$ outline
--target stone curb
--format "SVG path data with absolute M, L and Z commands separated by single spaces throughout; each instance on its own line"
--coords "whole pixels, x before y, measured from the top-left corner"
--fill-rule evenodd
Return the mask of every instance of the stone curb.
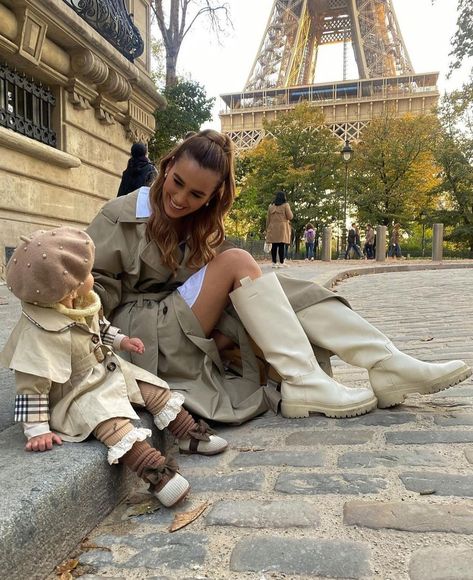
M 0 567 L 2 580 L 41 579 L 51 573 L 55 565 L 67 556 L 95 526 L 99 524 L 128 494 L 136 482 L 134 474 L 125 475 L 122 466 L 109 466 L 106 460 L 106 450 L 98 441 L 88 441 L 79 445 L 66 443 L 47 453 L 27 454 L 24 450 L 24 438 L 20 425 L 15 425 L 4 430 L 0 435 L 0 486 L 2 493 L 0 508 Z M 160 448 L 169 447 L 170 441 L 154 428 L 153 443 Z M 144 427 L 153 428 L 151 415 L 140 412 L 140 418 Z
M 332 276 L 324 282 L 318 282 L 327 288 L 331 289 L 338 283 L 348 278 L 355 276 L 393 272 L 406 272 L 413 271 L 436 270 L 473 268 L 473 263 L 460 263 L 456 264 L 453 262 L 446 263 L 440 262 L 430 264 L 413 264 L 385 265 L 355 268 L 343 270 Z

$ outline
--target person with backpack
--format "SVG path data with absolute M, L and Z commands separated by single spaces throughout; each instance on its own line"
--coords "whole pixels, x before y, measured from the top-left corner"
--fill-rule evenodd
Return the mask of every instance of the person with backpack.
M 315 254 L 314 249 L 315 245 L 316 233 L 315 229 L 312 223 L 309 222 L 305 227 L 305 229 L 303 238 L 305 242 L 306 261 L 315 259 Z

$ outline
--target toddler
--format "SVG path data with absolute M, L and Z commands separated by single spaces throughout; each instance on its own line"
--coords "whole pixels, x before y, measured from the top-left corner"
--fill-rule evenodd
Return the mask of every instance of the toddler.
M 1 364 L 14 370 L 16 382 L 15 420 L 23 423 L 27 451 L 45 451 L 64 441 L 80 442 L 92 434 L 108 447 L 108 462 L 124 464 L 150 485 L 149 491 L 166 506 L 173 506 L 186 496 L 190 488 L 186 479 L 178 473 L 178 466 L 172 458 L 166 458 L 146 441 L 152 431 L 133 425 L 132 420 L 140 419 L 131 404 L 143 406 L 152 413 L 156 426 L 161 429 L 167 428 L 177 438 L 180 452 L 213 455 L 226 450 L 227 442 L 214 434 L 202 420 L 198 424 L 183 407 L 184 395 L 170 390 L 166 382 L 117 356 L 114 349 L 143 354 L 144 346 L 140 339 L 125 336 L 102 317 L 100 300 L 92 290 L 94 281 L 91 273 L 95 249 L 91 238 L 83 231 L 70 227 L 61 227 L 47 231 L 40 230 L 23 239 L 8 263 L 6 275 L 9 290 L 22 301 L 22 314 L 0 357 Z

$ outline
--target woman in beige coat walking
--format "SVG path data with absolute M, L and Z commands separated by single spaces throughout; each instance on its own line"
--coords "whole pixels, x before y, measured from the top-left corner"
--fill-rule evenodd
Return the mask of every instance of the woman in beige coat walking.
M 161 160 L 159 174 L 149 192 L 135 192 L 107 203 L 87 229 L 96 244 L 95 287 L 112 322 L 129 334 L 140 333 L 146 348 L 143 358 L 130 353 L 130 360 L 165 379 L 172 389 L 184 393 L 186 408 L 204 417 L 230 423 L 241 423 L 281 403 L 281 413 L 287 417 L 306 417 L 313 411 L 332 417 L 348 417 L 365 413 L 376 407 L 388 407 L 401 403 L 408 394 L 436 392 L 466 379 L 472 372 L 462 360 L 439 364 L 421 362 L 399 351 L 387 337 L 348 307 L 345 301 L 330 291 L 314 283 L 273 273 L 263 276 L 259 266 L 247 252 L 236 248 L 225 248 L 223 220 L 233 203 L 235 192 L 233 146 L 229 137 L 212 130 L 205 130 L 183 141 Z M 367 388 L 348 387 L 332 379 L 329 358 L 331 352 L 353 365 L 368 369 L 371 386 Z M 260 384 L 259 367 L 246 333 L 250 334 L 266 360 L 282 378 L 279 391 Z M 222 353 L 233 344 L 240 346 L 241 369 L 229 364 Z
M 267 214 L 266 225 L 266 242 L 273 244 L 271 248 L 272 268 L 278 268 L 277 257 L 279 255 L 280 266 L 284 266 L 285 252 L 285 246 L 291 242 L 291 226 L 290 222 L 293 218 L 293 214 L 288 203 L 284 192 L 278 191 L 273 202 L 269 205 Z

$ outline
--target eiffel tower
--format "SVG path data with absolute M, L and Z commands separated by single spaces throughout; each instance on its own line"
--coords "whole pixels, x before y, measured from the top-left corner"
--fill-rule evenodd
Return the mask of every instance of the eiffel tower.
M 327 125 L 341 140 L 358 140 L 362 131 L 374 117 L 381 115 L 388 109 L 398 116 L 408 113 L 419 114 L 428 112 L 437 104 L 439 93 L 437 88 L 438 72 L 415 74 L 397 20 L 392 0 L 274 0 L 266 28 L 256 57 L 242 92 L 220 95 L 226 106 L 220 114 L 222 132 L 229 133 L 236 146 L 237 152 L 254 147 L 264 136 L 263 119 L 271 120 L 305 100 L 321 108 Z M 319 46 L 343 43 L 343 81 L 314 84 Z M 359 79 L 346 80 L 349 43 L 353 48 Z

